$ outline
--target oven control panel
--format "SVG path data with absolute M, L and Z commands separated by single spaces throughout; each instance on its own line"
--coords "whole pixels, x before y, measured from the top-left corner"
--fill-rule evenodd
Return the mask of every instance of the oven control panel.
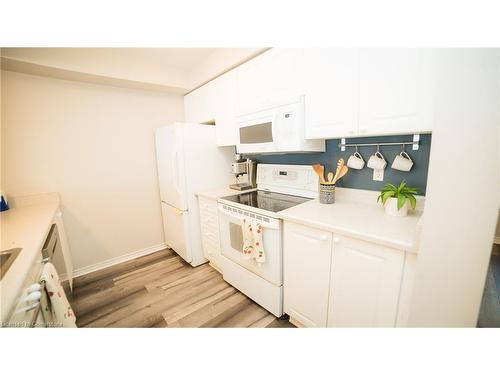
M 257 189 L 268 190 L 285 194 L 297 195 L 312 198 L 316 198 L 319 184 L 319 178 L 313 171 L 311 166 L 307 165 L 289 165 L 267 164 L 257 164 Z

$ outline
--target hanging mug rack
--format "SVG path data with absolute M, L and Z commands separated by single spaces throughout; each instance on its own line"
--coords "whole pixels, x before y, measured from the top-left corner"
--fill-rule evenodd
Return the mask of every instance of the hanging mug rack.
M 419 134 L 414 134 L 413 137 L 413 141 L 411 142 L 389 142 L 383 143 L 385 142 L 379 143 L 365 143 L 347 144 L 345 138 L 342 138 L 340 143 L 338 145 L 339 148 L 341 148 L 341 151 L 345 151 L 347 146 L 348 147 L 356 147 L 356 149 L 359 147 L 370 146 L 374 146 L 378 147 L 383 146 L 389 146 L 400 145 L 404 147 L 406 145 L 412 145 L 412 150 L 419 150 L 419 146 L 420 136 Z

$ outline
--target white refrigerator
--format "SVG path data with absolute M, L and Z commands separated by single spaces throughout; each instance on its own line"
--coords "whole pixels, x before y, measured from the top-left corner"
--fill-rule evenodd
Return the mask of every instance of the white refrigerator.
M 234 183 L 235 178 L 231 171 L 231 163 L 234 158 L 234 147 L 216 147 L 216 141 L 215 126 L 185 123 L 174 123 L 156 130 L 155 135 L 159 183 L 165 243 L 185 260 L 193 266 L 197 266 L 206 262 L 202 249 L 198 202 L 195 193 L 208 189 L 222 187 Z

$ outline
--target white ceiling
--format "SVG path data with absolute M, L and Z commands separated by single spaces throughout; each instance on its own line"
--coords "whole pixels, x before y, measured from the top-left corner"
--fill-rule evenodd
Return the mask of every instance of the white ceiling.
M 193 69 L 203 62 L 203 60 L 216 50 L 216 48 L 116 48 L 117 51 L 125 56 L 129 55 L 133 58 L 150 60 L 151 59 L 155 60 L 162 64 L 175 68 L 182 69 L 189 71 Z
M 216 50 L 215 48 L 2 48 L 2 55 L 6 57 L 25 59 L 56 58 L 61 59 L 65 59 L 71 56 L 88 59 L 107 59 L 112 58 L 116 60 L 127 61 L 161 64 L 167 68 L 171 68 L 180 69 L 188 71 L 194 68 L 199 64 L 203 62 L 203 59 Z
M 57 77 L 57 70 L 64 71 L 64 80 L 71 76 L 67 72 L 105 77 L 121 80 L 140 82 L 157 87 L 171 88 L 179 92 L 186 92 L 195 88 L 227 70 L 247 60 L 263 50 L 258 48 L 1 48 L 1 56 L 10 60 L 7 69 L 33 74 L 50 69 L 50 76 Z

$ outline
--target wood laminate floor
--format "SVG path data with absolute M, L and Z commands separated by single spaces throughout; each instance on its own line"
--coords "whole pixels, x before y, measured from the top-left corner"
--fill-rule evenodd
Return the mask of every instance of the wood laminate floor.
M 78 327 L 294 327 L 287 321 L 279 320 L 260 306 L 241 293 L 223 280 L 222 275 L 207 264 L 194 268 L 184 261 L 173 250 L 167 249 L 76 278 L 74 282 L 74 292 L 70 300 L 76 315 Z
M 500 328 L 500 255 L 492 255 L 491 258 L 489 267 L 480 311 L 477 326 L 485 328 Z

